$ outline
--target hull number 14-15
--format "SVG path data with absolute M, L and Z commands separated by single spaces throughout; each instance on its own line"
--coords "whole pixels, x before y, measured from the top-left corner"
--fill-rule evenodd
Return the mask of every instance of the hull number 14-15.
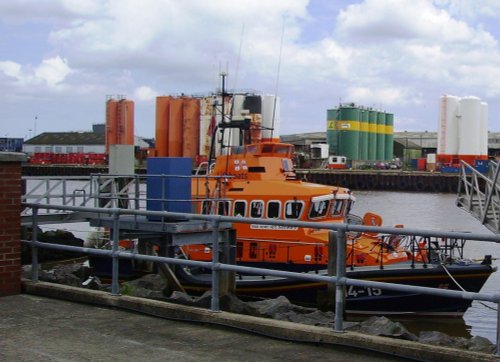
M 382 295 L 382 290 L 378 288 L 362 287 L 357 287 L 350 285 L 348 288 L 347 292 L 347 296 L 355 298 L 358 297 L 374 296 L 378 296 Z

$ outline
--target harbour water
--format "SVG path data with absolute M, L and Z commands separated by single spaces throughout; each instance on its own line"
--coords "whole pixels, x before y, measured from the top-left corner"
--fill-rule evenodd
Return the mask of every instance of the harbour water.
M 384 225 L 391 226 L 401 223 L 407 227 L 452 231 L 466 231 L 491 235 L 491 232 L 472 216 L 455 205 L 456 195 L 447 193 L 390 192 L 380 191 L 359 191 L 355 193 L 357 200 L 352 210 L 353 214 L 362 215 L 368 211 L 379 213 L 384 218 Z M 423 330 L 438 330 L 454 336 L 482 336 L 494 342 L 496 337 L 496 322 L 497 318 L 496 305 L 475 301 L 462 318 L 437 319 L 409 318 L 400 321 L 411 330 L 415 332 Z M 486 253 L 493 256 L 495 266 L 500 267 L 500 245 L 490 242 L 468 241 L 465 248 L 465 256 L 472 259 L 482 259 Z M 500 272 L 495 272 L 490 278 L 483 288 L 483 292 L 500 292 Z
M 455 205 L 456 194 L 441 193 L 401 192 L 379 191 L 354 191 L 357 200 L 351 213 L 362 216 L 367 211 L 376 212 L 383 216 L 384 226 L 392 226 L 400 223 L 407 227 L 451 231 L 465 231 L 487 234 L 492 233 L 470 215 Z M 429 319 L 419 318 L 398 319 L 408 328 L 415 333 L 424 330 L 438 330 L 453 336 L 469 337 L 478 335 L 487 338 L 494 343 L 496 336 L 496 322 L 497 316 L 495 304 L 489 304 L 474 302 L 462 318 L 443 318 L 437 322 L 436 318 Z M 465 255 L 472 259 L 481 259 L 488 253 L 493 256 L 495 266 L 500 266 L 500 245 L 494 243 L 477 241 L 469 241 L 465 250 Z M 74 224 L 48 225 L 43 229 L 66 229 L 82 239 L 87 239 L 89 228 L 86 223 L 72 223 Z M 492 275 L 481 291 L 500 292 L 500 271 Z

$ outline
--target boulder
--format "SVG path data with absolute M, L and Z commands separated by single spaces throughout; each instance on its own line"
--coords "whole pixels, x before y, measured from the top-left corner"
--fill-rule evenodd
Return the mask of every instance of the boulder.
M 451 347 L 455 348 L 466 349 L 468 342 L 467 338 L 461 337 L 454 337 L 450 336 L 445 333 L 437 331 L 422 331 L 419 335 L 418 341 L 421 343 L 433 345 Z
M 38 241 L 54 244 L 62 245 L 77 246 L 82 247 L 84 242 L 82 239 L 75 237 L 72 233 L 65 230 L 52 230 L 44 232 L 39 228 L 37 228 L 37 237 Z M 80 257 L 86 256 L 84 253 L 38 248 L 38 261 L 40 262 L 55 261 Z M 31 264 L 32 260 L 31 249 L 30 245 L 22 243 L 21 248 L 21 264 Z M 30 241 L 32 237 L 32 229 L 29 229 L 24 233 L 23 238 Z
M 267 299 L 255 302 L 248 302 L 248 305 L 256 309 L 261 316 L 269 318 L 274 318 L 275 315 L 282 313 L 287 313 L 291 311 L 302 314 L 309 313 L 316 311 L 316 308 L 308 308 L 292 304 L 285 296 L 280 296 L 274 299 Z
M 402 324 L 398 322 L 394 322 L 387 318 L 383 316 L 379 317 L 378 316 L 374 316 L 356 325 L 345 328 L 349 330 L 372 335 L 388 337 L 406 340 L 414 341 L 418 340 L 417 336 L 407 330 Z
M 133 296 L 138 297 L 154 299 L 165 299 L 165 296 L 163 292 L 167 287 L 167 283 L 165 281 L 160 275 L 156 274 L 147 274 L 140 278 L 126 282 L 121 285 L 120 292 L 121 294 Z
M 473 351 L 478 352 L 482 352 L 491 354 L 495 352 L 496 348 L 497 347 L 493 344 L 486 338 L 479 336 L 475 336 L 473 337 L 467 341 L 466 346 L 467 349 Z

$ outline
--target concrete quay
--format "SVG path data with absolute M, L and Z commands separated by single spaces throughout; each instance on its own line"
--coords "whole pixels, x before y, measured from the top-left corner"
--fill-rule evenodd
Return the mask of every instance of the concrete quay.
M 204 309 L 126 296 L 113 296 L 107 293 L 42 282 L 23 281 L 23 294 L 0 298 L 0 361 L 28 361 L 35 360 L 58 361 L 64 360 L 79 361 L 137 360 L 166 361 L 272 361 L 276 360 L 297 361 L 311 360 L 390 361 L 416 360 L 433 361 L 499 361 L 495 356 L 450 348 L 425 345 L 419 343 L 366 335 L 353 332 L 336 333 L 328 328 L 303 325 L 224 312 L 214 313 Z

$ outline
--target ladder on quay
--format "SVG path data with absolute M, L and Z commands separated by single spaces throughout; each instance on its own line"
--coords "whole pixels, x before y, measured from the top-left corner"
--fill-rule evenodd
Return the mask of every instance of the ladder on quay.
M 457 198 L 456 202 L 458 207 L 462 208 L 478 220 L 487 228 L 495 234 L 500 234 L 500 169 L 499 162 L 489 161 L 488 173 L 484 174 L 478 171 L 472 166 L 462 160 L 459 177 L 459 184 Z

